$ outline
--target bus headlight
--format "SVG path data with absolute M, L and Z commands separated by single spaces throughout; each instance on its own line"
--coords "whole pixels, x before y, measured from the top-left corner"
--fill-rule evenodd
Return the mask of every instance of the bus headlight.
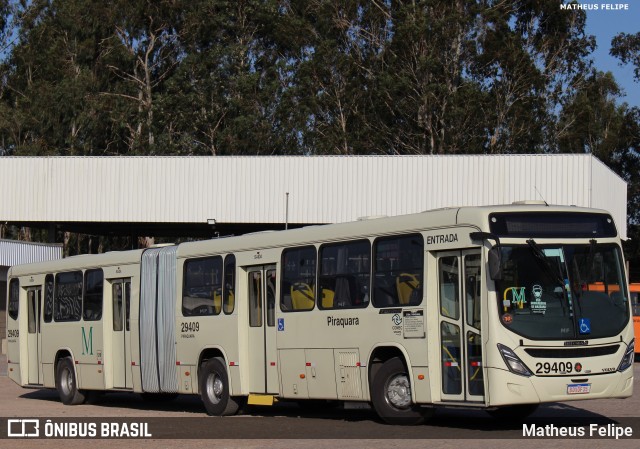
M 528 368 L 511 349 L 501 344 L 496 344 L 506 364 L 510 371 L 516 374 L 528 377 L 532 376 L 533 374 Z
M 629 368 L 633 364 L 634 358 L 634 351 L 635 339 L 632 339 L 630 344 L 628 346 L 618 368 L 618 371 L 621 372 Z

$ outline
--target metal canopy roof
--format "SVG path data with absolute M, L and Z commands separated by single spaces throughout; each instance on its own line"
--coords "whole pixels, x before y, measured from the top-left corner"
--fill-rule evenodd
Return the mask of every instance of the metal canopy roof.
M 233 224 L 236 228 L 252 230 L 259 224 L 282 229 L 286 219 L 288 193 L 288 222 L 294 225 L 353 221 L 364 216 L 407 214 L 442 207 L 506 204 L 521 200 L 543 200 L 552 204 L 602 208 L 611 211 L 622 236 L 626 236 L 626 183 L 595 157 L 585 154 L 574 155 L 357 156 L 312 156 L 159 157 L 0 157 L 0 189 L 4 193 L 0 208 L 0 220 L 13 223 L 64 223 L 67 229 L 91 225 L 106 230 L 143 224 L 152 232 L 171 227 L 188 232 L 190 224 L 206 229 Z
M 53 260 L 62 258 L 62 244 L 44 244 L 0 239 L 0 266 L 6 267 L 21 264 L 43 261 Z

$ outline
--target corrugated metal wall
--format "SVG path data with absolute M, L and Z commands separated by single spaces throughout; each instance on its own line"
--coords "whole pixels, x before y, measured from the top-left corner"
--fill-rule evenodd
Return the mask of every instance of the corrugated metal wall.
M 525 199 L 543 199 L 552 204 L 606 208 L 613 213 L 622 234 L 626 236 L 626 183 L 591 155 L 491 155 L 487 156 L 396 156 L 240 157 L 108 157 L 0 158 L 0 188 L 4 195 L 0 207 L 0 220 L 15 221 L 182 222 L 205 222 L 209 219 L 230 223 L 283 223 L 285 219 L 285 194 L 289 192 L 289 223 L 322 223 L 351 221 L 363 216 L 404 214 L 447 206 L 502 204 Z
M 0 266 L 11 266 L 19 264 L 53 260 L 62 258 L 62 245 L 30 243 L 26 242 L 7 240 L 0 240 Z

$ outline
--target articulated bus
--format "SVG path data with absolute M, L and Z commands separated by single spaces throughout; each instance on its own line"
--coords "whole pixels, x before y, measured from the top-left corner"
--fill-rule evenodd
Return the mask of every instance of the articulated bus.
M 606 211 L 523 202 L 506 206 L 450 208 L 409 215 L 262 233 L 139 250 L 72 257 L 62 260 L 11 267 L 8 279 L 8 369 L 10 378 L 23 387 L 56 388 L 63 404 L 79 404 L 98 391 L 130 391 L 157 398 L 171 398 L 178 394 L 199 394 L 209 415 L 231 415 L 247 404 L 270 405 L 279 400 L 318 404 L 354 401 L 368 402 L 386 423 L 420 423 L 438 407 L 454 406 L 486 410 L 496 417 L 524 418 L 544 402 L 630 397 L 633 387 L 634 332 L 629 294 L 619 236 L 612 218 Z

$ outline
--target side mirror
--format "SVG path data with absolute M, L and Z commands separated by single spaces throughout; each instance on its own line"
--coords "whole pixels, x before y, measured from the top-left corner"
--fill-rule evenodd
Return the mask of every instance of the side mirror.
M 503 276 L 502 266 L 501 253 L 500 248 L 496 246 L 490 249 L 488 255 L 488 265 L 490 278 L 495 281 L 498 280 L 502 280 Z
M 488 239 L 495 240 L 496 244 L 489 250 L 488 257 L 488 266 L 490 278 L 495 281 L 503 278 L 501 254 L 499 236 L 486 232 L 471 232 L 469 237 L 473 240 L 484 240 Z

